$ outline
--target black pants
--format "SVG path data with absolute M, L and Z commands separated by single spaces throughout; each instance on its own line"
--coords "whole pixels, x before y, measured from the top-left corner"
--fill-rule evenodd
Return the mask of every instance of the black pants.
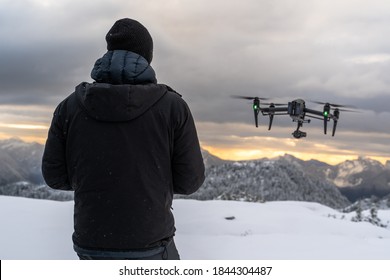
M 78 252 L 77 254 L 80 260 L 139 260 L 180 260 L 180 256 L 173 240 L 172 240 L 165 246 L 161 247 L 158 253 L 150 255 L 150 256 L 146 253 L 148 251 L 139 251 L 139 256 L 137 256 L 137 251 L 131 251 L 127 257 L 125 253 L 121 252 L 120 256 L 115 254 L 115 252 L 95 251 L 91 254 L 87 254 L 89 253 L 84 251 L 82 252 Z

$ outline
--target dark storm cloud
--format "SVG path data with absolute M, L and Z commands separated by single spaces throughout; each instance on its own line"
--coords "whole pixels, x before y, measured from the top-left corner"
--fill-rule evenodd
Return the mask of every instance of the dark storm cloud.
M 112 21 L 108 22 L 107 17 L 100 18 L 106 13 L 114 12 L 113 6 L 99 7 L 88 1 L 77 2 L 73 1 L 59 1 L 55 2 L 49 1 L 6 1 L 0 12 L 0 33 L 3 41 L 0 47 L 0 102 L 10 104 L 30 104 L 55 103 L 72 91 L 75 85 L 84 80 L 90 80 L 89 74 L 96 59 L 105 52 L 105 46 L 104 35 Z M 119 6 L 114 9 L 119 11 Z
M 74 49 L 63 44 L 57 45 L 53 44 L 47 47 L 44 46 L 36 49 L 30 47 L 28 52 L 19 48 L 13 48 L 13 50 L 1 51 L 7 56 L 1 56 L 0 61 L 1 65 L 7 65 L 7 67 L 0 68 L 1 84 L 1 103 L 36 104 L 40 104 L 49 97 L 56 95 L 63 95 L 67 93 L 64 89 L 78 80 L 85 75 L 80 68 L 79 62 L 82 61 L 85 55 Z

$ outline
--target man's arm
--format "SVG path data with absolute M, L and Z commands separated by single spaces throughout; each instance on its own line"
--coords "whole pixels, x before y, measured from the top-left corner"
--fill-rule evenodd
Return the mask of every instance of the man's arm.
M 196 129 L 193 118 L 187 104 L 183 101 L 177 109 L 179 114 L 179 119 L 176 126 L 174 134 L 174 144 L 172 165 L 173 175 L 174 193 L 179 194 L 191 194 L 198 190 L 205 180 L 205 170 Z
M 45 180 L 48 186 L 54 189 L 65 190 L 72 190 L 71 185 L 70 187 L 67 171 L 66 158 L 65 154 L 66 138 L 66 132 L 64 129 L 64 122 L 63 118 L 65 113 L 62 107 L 66 106 L 66 101 L 60 104 L 56 109 L 54 113 L 51 125 L 49 130 L 44 152 L 42 160 L 42 173 Z

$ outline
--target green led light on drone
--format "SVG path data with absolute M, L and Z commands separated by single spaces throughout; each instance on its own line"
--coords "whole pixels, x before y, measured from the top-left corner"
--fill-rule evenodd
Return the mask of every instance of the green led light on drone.
M 253 105 L 253 109 L 256 110 L 258 109 L 258 106 L 257 105 Z
M 326 111 L 322 114 L 326 117 L 328 116 L 329 112 Z

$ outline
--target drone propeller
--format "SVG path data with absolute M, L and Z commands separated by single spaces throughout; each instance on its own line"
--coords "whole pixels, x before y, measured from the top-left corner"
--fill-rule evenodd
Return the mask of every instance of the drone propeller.
M 258 115 L 261 109 L 260 106 L 260 100 L 268 100 L 268 98 L 257 97 L 253 97 L 237 95 L 233 95 L 230 97 L 235 98 L 249 100 L 253 100 L 253 107 L 255 122 L 256 127 L 258 127 Z
M 332 104 L 328 104 L 337 108 L 335 110 L 334 108 L 333 114 L 331 117 L 332 120 L 333 118 L 333 123 L 332 138 L 335 134 L 340 114 L 341 111 L 345 112 L 360 113 L 360 112 L 355 110 L 343 109 L 344 108 L 356 108 L 356 107 L 348 105 L 342 105 Z M 325 108 L 328 105 L 324 105 Z M 341 107 L 343 108 L 338 108 Z
M 340 111 L 347 112 L 360 113 L 360 112 L 355 110 L 341 109 L 337 109 Z
M 263 105 L 268 105 L 272 107 L 273 106 L 286 106 L 289 104 L 275 103 L 268 103 L 262 102 Z
M 263 100 L 269 100 L 269 98 L 255 97 L 244 96 L 238 95 L 231 95 L 232 98 L 244 99 L 249 100 L 256 100 L 254 99 Z
M 311 102 L 322 105 L 327 105 L 338 108 L 351 108 L 355 109 L 357 107 L 350 105 L 346 105 L 334 104 L 326 102 L 322 102 L 316 101 L 311 100 Z
M 349 105 L 334 104 L 332 103 L 315 101 L 311 100 L 311 102 L 322 105 L 324 105 L 323 111 L 324 129 L 324 134 L 327 134 L 327 123 L 329 119 L 333 119 L 334 121 L 332 136 L 334 136 L 337 125 L 337 123 L 339 116 L 340 111 L 351 112 L 359 112 L 354 110 L 349 110 L 349 108 L 356 109 L 356 107 Z M 330 113 L 331 107 L 335 107 L 335 109 L 333 115 Z

